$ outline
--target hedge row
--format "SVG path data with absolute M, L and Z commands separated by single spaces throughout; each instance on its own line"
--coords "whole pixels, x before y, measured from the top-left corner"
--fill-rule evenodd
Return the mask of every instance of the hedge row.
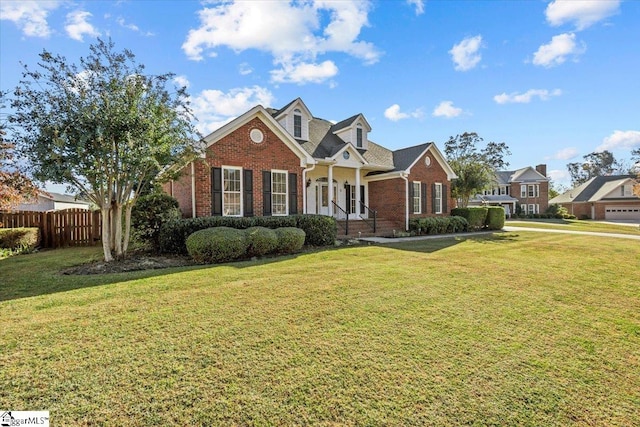
M 244 230 L 227 227 L 217 227 L 200 230 L 195 232 L 188 237 L 185 244 L 189 255 L 198 263 L 217 263 L 231 261 L 250 256 L 265 255 L 271 253 L 280 253 L 284 254 L 293 253 L 301 249 L 305 240 L 305 234 L 303 230 L 293 227 L 284 227 L 273 230 L 258 226 Z
M 17 252 L 24 253 L 29 253 L 36 249 L 40 243 L 40 233 L 38 228 L 7 228 L 5 229 L 0 229 L 0 249 L 6 249 Z
M 468 231 L 468 223 L 466 219 L 460 216 L 450 216 L 448 217 L 428 217 L 411 219 L 409 223 L 409 231 L 417 235 L 428 235 L 462 232 Z
M 470 230 L 478 230 L 482 229 L 499 230 L 504 227 L 505 215 L 505 211 L 503 207 L 497 206 L 490 206 L 486 207 L 478 207 L 456 208 L 452 209 L 451 215 L 464 217 L 468 222 Z
M 163 224 L 160 230 L 158 242 L 160 251 L 166 253 L 187 254 L 186 241 L 187 237 L 197 231 L 217 227 L 225 227 L 244 230 L 254 227 L 263 227 L 271 229 L 290 227 L 299 228 L 305 232 L 305 239 L 304 244 L 314 246 L 326 246 L 334 244 L 337 233 L 337 224 L 335 218 L 329 216 L 303 214 L 305 215 L 259 217 L 204 217 L 174 220 Z

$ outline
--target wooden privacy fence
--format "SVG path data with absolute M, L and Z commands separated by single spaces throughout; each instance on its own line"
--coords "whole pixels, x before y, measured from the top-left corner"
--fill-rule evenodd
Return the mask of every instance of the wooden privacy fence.
M 32 227 L 39 227 L 41 234 L 41 246 L 47 248 L 56 248 L 68 246 L 86 246 L 93 245 L 100 241 L 101 235 L 101 216 L 100 211 L 92 211 L 80 209 L 65 209 L 67 210 L 41 212 L 29 211 L 0 212 L 0 222 L 3 228 Z

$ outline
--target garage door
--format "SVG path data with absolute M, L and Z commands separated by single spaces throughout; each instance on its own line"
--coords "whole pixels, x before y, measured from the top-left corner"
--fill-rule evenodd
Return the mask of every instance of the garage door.
M 640 206 L 605 206 L 605 219 L 610 220 L 640 220 Z

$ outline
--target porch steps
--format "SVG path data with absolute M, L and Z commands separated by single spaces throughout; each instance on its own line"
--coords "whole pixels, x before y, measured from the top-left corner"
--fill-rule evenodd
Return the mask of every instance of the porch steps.
M 403 227 L 394 221 L 382 219 L 377 219 L 376 224 L 376 231 L 374 234 L 372 227 L 372 219 L 366 222 L 361 220 L 349 220 L 349 234 L 345 236 L 345 230 L 346 220 L 338 220 L 337 239 L 365 237 L 389 237 L 394 235 L 394 229 L 396 232 L 403 231 Z

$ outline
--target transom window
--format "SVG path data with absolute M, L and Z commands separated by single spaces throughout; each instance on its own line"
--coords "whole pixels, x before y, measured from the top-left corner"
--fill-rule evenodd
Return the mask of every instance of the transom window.
M 413 196 L 412 205 L 413 203 L 413 213 L 416 214 L 420 214 L 421 212 L 421 183 L 419 182 L 412 182 Z
M 287 171 L 272 171 L 272 180 L 271 178 L 272 186 L 271 190 L 272 196 L 272 215 L 287 215 Z
M 294 137 L 297 138 L 302 138 L 302 119 L 301 112 L 299 109 L 295 109 L 297 110 L 294 110 Z
M 237 168 L 223 168 L 223 215 L 228 216 L 241 216 L 241 169 Z
M 440 214 L 442 213 L 442 184 L 440 183 L 436 183 L 434 189 L 435 189 L 434 200 L 435 208 L 435 212 L 433 213 Z

